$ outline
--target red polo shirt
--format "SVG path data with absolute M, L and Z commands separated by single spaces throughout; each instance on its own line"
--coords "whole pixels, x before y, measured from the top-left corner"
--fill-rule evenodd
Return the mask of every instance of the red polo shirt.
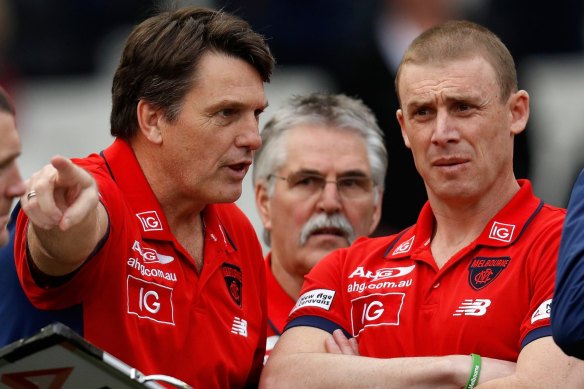
M 271 252 L 265 257 L 265 264 L 268 295 L 268 324 L 267 331 L 266 360 L 271 352 L 284 329 L 289 313 L 294 306 L 295 302 L 284 290 L 273 275 L 271 268 Z
M 101 198 L 109 217 L 109 233 L 95 254 L 65 284 L 48 289 L 37 286 L 31 276 L 26 257 L 26 228 L 28 220 L 23 212 L 19 215 L 15 245 L 15 257 L 18 274 L 26 294 L 35 306 L 42 309 L 59 309 L 76 304 L 82 304 L 84 336 L 97 346 L 146 374 L 161 374 L 173 376 L 197 388 L 232 388 L 257 385 L 265 351 L 266 337 L 266 286 L 261 248 L 251 223 L 234 204 L 215 204 L 207 206 L 203 214 L 205 232 L 203 272 L 198 273 L 190 256 L 172 234 L 159 204 L 148 184 L 130 147 L 125 141 L 118 139 L 100 155 L 95 154 L 73 161 L 89 171 L 96 178 Z
M 565 210 L 546 205 L 533 195 L 529 181 L 520 180 L 521 189 L 503 209 L 489 221 L 481 235 L 472 243 L 455 254 L 441 269 L 437 268 L 430 249 L 434 220 L 429 203 L 423 208 L 416 225 L 394 236 L 356 241 L 350 248 L 336 251 L 318 263 L 307 276 L 301 295 L 292 313 L 287 328 L 300 325 L 317 327 L 331 332 L 338 327 L 357 338 L 361 355 L 383 358 L 477 353 L 489 357 L 516 361 L 521 348 L 534 339 L 550 335 L 550 309 L 560 237 Z

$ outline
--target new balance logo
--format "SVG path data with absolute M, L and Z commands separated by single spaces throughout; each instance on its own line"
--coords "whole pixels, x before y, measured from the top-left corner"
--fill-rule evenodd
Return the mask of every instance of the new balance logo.
M 231 333 L 240 335 L 246 337 L 247 337 L 248 333 L 247 326 L 247 321 L 238 317 L 234 317 L 233 324 L 232 323 Z
M 473 300 L 469 299 L 465 299 L 458 308 L 452 316 L 482 316 L 486 314 L 487 309 L 491 304 L 491 300 L 487 299 L 477 299 Z

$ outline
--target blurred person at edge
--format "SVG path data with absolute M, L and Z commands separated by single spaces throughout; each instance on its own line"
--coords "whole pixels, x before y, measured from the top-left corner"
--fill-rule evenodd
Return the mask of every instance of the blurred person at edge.
M 1 192 L 0 205 L 0 246 L 6 245 L 9 240 L 9 235 L 6 227 L 9 221 L 13 199 L 19 197 L 24 194 L 26 188 L 19 171 L 16 160 L 21 155 L 21 146 L 19 136 L 16 128 L 15 113 L 15 109 L 12 101 L 4 89 L 0 87 L 0 188 Z
M 584 170 L 581 170 L 579 177 L 573 187 L 568 205 L 561 241 L 557 267 L 554 302 L 551 309 L 552 327 L 553 336 L 556 343 L 566 354 L 584 360 Z M 584 379 L 581 386 L 584 386 Z
M 513 143 L 515 135 L 524 130 L 529 116 L 529 95 L 518 87 L 514 59 L 499 38 L 486 28 L 468 21 L 451 21 L 426 30 L 413 41 L 402 59 L 395 83 L 400 103 L 396 114 L 406 146 L 411 149 L 417 169 L 425 184 L 428 197 L 415 225 L 395 235 L 362 239 L 323 258 L 306 276 L 298 302 L 292 310 L 288 322 L 263 371 L 260 387 L 395 387 L 492 388 L 577 387 L 584 374 L 584 362 L 565 355 L 552 340 L 550 318 L 556 264 L 565 210 L 548 205 L 534 195 L 529 180 L 516 179 L 513 172 Z
M 265 259 L 268 294 L 268 324 L 266 358 L 283 330 L 286 320 L 298 297 L 305 275 L 322 258 L 333 250 L 350 245 L 357 237 L 370 235 L 379 222 L 387 161 L 387 154 L 380 129 L 372 112 L 359 100 L 339 94 L 312 93 L 293 97 L 274 114 L 261 131 L 262 147 L 255 153 L 253 173 L 257 207 L 264 225 L 264 241 L 271 249 Z
M 58 155 L 29 179 L 16 226 L 14 255 L 19 279 L 29 300 L 39 309 L 61 309 L 80 304 L 82 308 L 84 338 L 147 375 L 168 375 L 195 387 L 257 387 L 265 353 L 267 317 L 265 277 L 261 247 L 251 224 L 233 202 L 240 197 L 244 177 L 261 142 L 257 120 L 267 105 L 264 89 L 275 63 L 263 36 L 253 31 L 246 21 L 227 13 L 204 8 L 187 7 L 159 13 L 136 26 L 127 40 L 113 80 L 112 93 L 111 133 L 116 139 L 106 150 L 81 159 L 68 160 Z

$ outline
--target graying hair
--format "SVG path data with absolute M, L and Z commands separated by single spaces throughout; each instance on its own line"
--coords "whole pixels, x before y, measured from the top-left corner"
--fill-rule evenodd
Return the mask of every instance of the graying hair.
M 260 184 L 265 186 L 269 197 L 273 196 L 274 182 L 267 179 L 285 164 L 287 158 L 286 151 L 286 135 L 289 130 L 300 125 L 320 125 L 359 134 L 365 142 L 375 188 L 375 202 L 380 201 L 380 194 L 385 184 L 385 178 L 388 162 L 387 151 L 384 142 L 383 134 L 372 111 L 359 99 L 349 97 L 343 94 L 312 93 L 310 94 L 293 96 L 277 111 L 265 125 L 261 132 L 262 146 L 254 155 L 253 181 L 254 186 Z M 269 233 L 264 230 L 264 239 L 269 246 Z

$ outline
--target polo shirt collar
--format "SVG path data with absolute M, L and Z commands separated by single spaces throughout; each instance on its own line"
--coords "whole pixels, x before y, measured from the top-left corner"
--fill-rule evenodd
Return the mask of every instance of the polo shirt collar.
M 472 244 L 494 247 L 502 247 L 510 245 L 518 240 L 531 221 L 543 206 L 543 201 L 533 195 L 531 183 L 527 180 L 517 180 L 520 186 L 519 190 L 513 197 L 506 206 L 501 209 L 487 224 L 484 230 Z M 422 208 L 416 224 L 403 232 L 392 241 L 385 253 L 384 258 L 397 258 L 408 257 L 418 249 L 429 245 L 431 239 L 435 221 L 429 201 Z
M 116 138 L 114 142 L 102 153 L 113 179 L 124 196 L 129 207 L 135 215 L 137 220 L 140 224 L 143 238 L 148 239 L 171 241 L 175 240 L 161 207 L 148 182 L 141 168 L 129 143 L 121 138 Z M 231 252 L 237 250 L 234 243 L 222 224 L 213 205 L 208 205 L 203 211 L 203 222 L 207 238 L 220 245 L 225 247 L 226 251 Z

